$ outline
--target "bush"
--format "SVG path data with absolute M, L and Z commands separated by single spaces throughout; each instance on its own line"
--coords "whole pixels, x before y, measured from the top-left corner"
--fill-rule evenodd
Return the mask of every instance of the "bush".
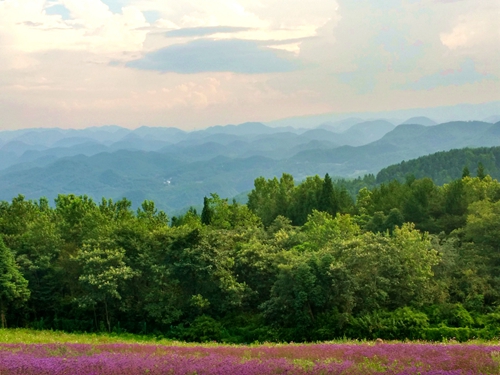
M 443 327 L 429 328 L 425 329 L 421 331 L 422 339 L 431 341 L 456 340 L 460 342 L 463 342 L 477 337 L 478 330 L 474 330 L 469 328 L 462 328 L 442 326 Z
M 218 322 L 213 318 L 207 315 L 203 315 L 198 317 L 190 324 L 188 328 L 182 328 L 178 331 L 182 339 L 188 341 L 202 342 L 213 341 L 220 341 L 222 334 L 222 324 Z
M 393 312 L 375 312 L 357 318 L 353 318 L 350 322 L 347 331 L 348 337 L 374 339 L 378 338 L 387 339 L 417 339 L 421 337 L 421 331 L 429 326 L 429 319 L 425 313 L 414 310 L 410 307 L 398 308 Z
M 456 304 L 446 304 L 431 306 L 429 314 L 432 322 L 436 324 L 440 324 L 445 326 L 458 328 L 463 327 L 474 327 L 474 320 L 469 312 L 464 308 L 462 304 L 458 303 Z

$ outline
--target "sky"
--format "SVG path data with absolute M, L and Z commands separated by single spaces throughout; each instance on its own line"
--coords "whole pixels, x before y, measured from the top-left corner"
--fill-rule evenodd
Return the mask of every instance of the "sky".
M 133 128 L 141 126 L 173 126 L 188 130 L 221 124 L 276 120 L 281 118 L 329 113 L 372 112 L 500 101 L 500 0 L 490 0 L 161 0 L 0 0 L 0 130 L 39 127 L 79 128 L 113 124 Z

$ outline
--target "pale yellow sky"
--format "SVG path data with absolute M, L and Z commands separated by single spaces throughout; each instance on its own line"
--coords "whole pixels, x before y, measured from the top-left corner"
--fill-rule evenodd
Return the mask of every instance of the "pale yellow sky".
M 128 0 L 0 0 L 0 130 L 33 127 L 82 127 L 115 124 L 128 127 L 148 126 L 175 126 L 186 129 L 249 121 L 268 121 L 286 117 L 331 112 L 368 112 L 463 103 L 478 103 L 500 100 L 500 2 L 496 0 L 311 0 L 307 1 L 193 0 L 184 1 Z

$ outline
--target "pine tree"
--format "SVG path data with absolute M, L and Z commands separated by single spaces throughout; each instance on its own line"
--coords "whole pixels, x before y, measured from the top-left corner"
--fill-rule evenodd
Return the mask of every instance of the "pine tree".
M 480 161 L 478 164 L 477 173 L 477 177 L 481 179 L 481 180 L 485 178 L 486 175 L 485 172 L 483 164 Z
M 210 206 L 210 202 L 209 198 L 205 197 L 204 198 L 204 203 L 201 215 L 201 220 L 202 224 L 208 225 L 211 224 L 213 217 L 213 211 L 211 207 Z
M 466 165 L 463 169 L 462 174 L 462 178 L 469 177 L 470 177 L 470 172 L 468 167 Z
M 338 205 L 332 180 L 328 173 L 327 173 L 324 178 L 321 192 L 319 201 L 319 205 L 318 210 L 326 212 L 334 216 L 335 216 L 338 210 Z

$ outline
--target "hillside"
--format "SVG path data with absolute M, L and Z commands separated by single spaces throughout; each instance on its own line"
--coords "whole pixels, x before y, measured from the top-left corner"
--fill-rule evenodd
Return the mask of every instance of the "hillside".
M 461 177 L 465 166 L 469 169 L 471 176 L 475 176 L 479 162 L 483 165 L 485 172 L 495 178 L 500 180 L 500 147 L 493 147 L 491 148 L 478 148 L 474 149 L 470 148 L 458 149 L 433 154 L 421 157 L 384 168 L 377 175 L 377 183 L 381 183 L 391 181 L 395 179 L 403 182 L 407 175 L 412 175 L 418 178 L 431 177 L 437 185 L 441 185 Z
M 224 156 L 217 156 L 204 161 L 187 161 L 181 156 L 177 157 L 169 153 L 123 150 L 111 153 L 101 153 L 91 156 L 81 155 L 59 159 L 41 167 L 30 167 L 22 170 L 15 166 L 0 173 L 0 200 L 8 200 L 21 193 L 31 200 L 44 196 L 51 200 L 59 194 L 86 194 L 96 199 L 107 197 L 115 199 L 126 197 L 133 201 L 135 208 L 145 199 L 154 200 L 160 208 L 168 211 L 177 210 L 190 205 L 198 205 L 204 196 L 216 191 L 223 196 L 230 197 L 251 189 L 255 178 L 259 176 L 270 177 L 281 175 L 285 171 L 293 173 L 300 179 L 312 174 L 324 175 L 336 166 L 332 163 L 318 163 L 312 166 L 294 163 L 287 159 L 276 160 L 260 156 L 254 156 L 243 158 L 232 158 Z
M 432 126 L 437 125 L 437 122 L 427 117 L 421 116 L 416 116 L 418 117 L 414 117 L 410 118 L 401 124 L 413 124 L 427 126 Z
M 500 123 L 494 124 L 475 121 L 473 122 L 453 122 L 433 126 L 413 125 L 400 125 L 377 141 L 358 147 L 345 146 L 332 149 L 314 150 L 307 150 L 296 154 L 293 159 L 296 163 L 313 164 L 327 161 L 334 162 L 337 166 L 330 172 L 336 175 L 347 176 L 354 173 L 375 173 L 386 166 L 440 151 L 445 151 L 457 148 L 491 146 L 500 145 Z

